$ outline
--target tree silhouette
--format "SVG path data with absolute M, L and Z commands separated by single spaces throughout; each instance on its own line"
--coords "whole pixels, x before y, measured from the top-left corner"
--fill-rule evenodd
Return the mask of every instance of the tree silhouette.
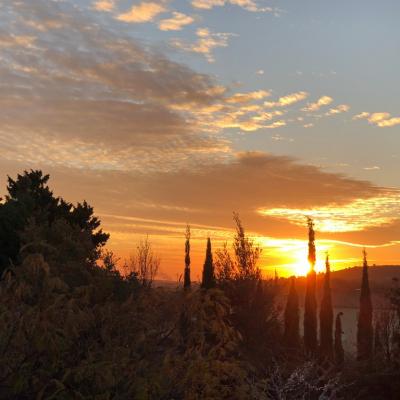
M 211 245 L 211 241 L 209 237 L 207 240 L 207 245 L 205 262 L 204 264 L 202 276 L 202 282 L 201 287 L 207 289 L 213 288 L 215 285 L 215 281 L 214 268 L 212 254 Z
M 66 244 L 67 240 L 82 244 L 83 253 L 79 257 L 94 263 L 101 255 L 101 250 L 110 236 L 100 229 L 100 220 L 93 215 L 93 208 L 85 202 L 74 205 L 54 195 L 48 186 L 49 175 L 45 175 L 39 170 L 30 170 L 18 175 L 16 181 L 9 177 L 7 189 L 8 193 L 3 204 L 0 204 L 0 272 L 9 265 L 10 261 L 15 264 L 19 262 L 23 251 L 25 255 L 38 250 L 38 246 L 46 245 L 49 250 L 51 246 L 58 249 L 57 255 L 70 260 L 75 250 L 61 253 L 60 239 Z
M 189 289 L 191 285 L 190 268 L 190 261 L 191 263 L 190 254 L 190 240 L 191 234 L 189 225 L 186 226 L 186 230 L 185 239 L 186 237 L 185 246 L 185 259 L 184 280 L 184 287 L 185 289 Z
M 293 349 L 299 349 L 300 342 L 299 323 L 300 318 L 299 315 L 299 302 L 298 295 L 296 287 L 296 278 L 292 277 L 286 306 L 284 314 L 284 338 L 285 344 L 288 348 Z
M 323 296 L 322 297 L 320 313 L 320 353 L 323 358 L 332 359 L 333 355 L 333 311 L 331 294 L 330 279 L 330 270 L 329 255 L 327 255 L 326 260 L 326 270 L 324 278 Z
M 364 248 L 363 253 L 363 261 L 362 278 L 360 298 L 360 305 L 357 330 L 357 359 L 362 361 L 370 359 L 372 355 L 373 343 L 373 332 L 372 315 L 373 311 L 369 284 L 367 254 Z
M 304 317 L 304 343 L 306 352 L 310 355 L 315 355 L 317 347 L 317 312 L 316 289 L 316 279 L 315 264 L 316 260 L 315 243 L 315 237 L 314 224 L 311 218 L 308 218 L 308 235 L 309 239 L 308 244 L 308 260 L 310 264 L 310 269 L 307 275 L 306 282 L 305 308 Z
M 336 317 L 335 328 L 335 342 L 334 346 L 335 352 L 335 363 L 339 366 L 343 365 L 344 359 L 344 351 L 342 343 L 342 336 L 343 332 L 342 329 L 341 316 L 344 314 L 341 312 L 339 312 Z

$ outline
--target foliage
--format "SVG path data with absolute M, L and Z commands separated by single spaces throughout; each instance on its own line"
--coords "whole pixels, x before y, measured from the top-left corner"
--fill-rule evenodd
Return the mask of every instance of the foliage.
M 215 287 L 215 282 L 214 267 L 211 246 L 211 241 L 208 237 L 207 242 L 206 256 L 203 268 L 202 277 L 202 282 L 201 287 L 205 289 L 209 289 Z
M 92 263 L 98 259 L 102 248 L 108 240 L 109 235 L 104 233 L 100 228 L 100 220 L 93 215 L 93 208 L 85 202 L 74 205 L 54 195 L 48 186 L 49 175 L 45 175 L 40 171 L 31 171 L 17 176 L 16 180 L 8 178 L 7 195 L 4 203 L 0 204 L 0 274 L 13 263 L 17 264 L 26 253 L 35 254 L 39 249 L 48 262 L 48 257 L 63 259 L 64 257 L 73 258 L 80 263 L 84 260 Z M 75 250 L 74 244 L 78 244 L 79 251 Z
M 284 315 L 284 338 L 285 346 L 292 352 L 297 352 L 300 348 L 300 333 L 299 329 L 300 317 L 299 303 L 298 294 L 296 288 L 296 278 L 292 276 L 290 284 L 290 288 L 288 296 L 285 310 Z
M 372 304 L 369 284 L 367 256 L 365 249 L 363 255 L 363 267 L 360 298 L 360 308 L 357 329 L 357 360 L 368 360 L 372 357 L 373 343 L 373 336 L 372 313 Z
M 319 365 L 312 362 L 308 362 L 302 364 L 289 373 L 278 365 L 273 368 L 270 372 L 267 381 L 267 388 L 266 390 L 268 399 L 275 400 L 301 400 L 305 399 L 328 400 L 335 400 L 341 397 L 340 393 L 344 386 L 340 379 L 340 375 L 331 370 L 323 368 Z
M 333 310 L 331 293 L 330 280 L 330 268 L 329 257 L 327 254 L 326 261 L 326 271 L 324 277 L 323 296 L 322 296 L 320 312 L 320 354 L 322 358 L 333 360 Z
M 306 291 L 305 298 L 304 325 L 304 344 L 307 355 L 315 355 L 317 348 L 317 312 L 316 289 L 316 273 L 314 268 L 315 264 L 315 238 L 314 225 L 312 220 L 308 217 L 309 239 L 309 245 L 308 243 L 309 252 L 308 259 L 310 263 L 310 270 L 307 275 Z
M 232 306 L 231 321 L 243 338 L 243 351 L 255 365 L 264 365 L 279 353 L 281 335 L 280 324 L 275 306 L 274 299 L 276 293 L 275 286 L 272 282 L 262 281 L 261 271 L 258 265 L 261 249 L 246 234 L 238 214 L 234 213 L 234 220 L 236 227 L 236 231 L 233 244 L 232 256 L 225 243 L 223 248 L 216 252 L 216 272 L 218 284 L 229 298 Z
M 189 225 L 186 226 L 185 241 L 185 259 L 184 280 L 184 288 L 186 289 L 190 288 L 191 284 L 190 269 L 190 265 L 191 261 L 190 256 L 190 240 L 191 236 L 190 227 Z
M 335 326 L 335 333 L 334 352 L 335 362 L 339 367 L 343 365 L 344 361 L 344 351 L 342 342 L 342 338 L 343 332 L 342 327 L 341 318 L 343 314 L 342 312 L 339 312 L 336 317 Z
M 137 246 L 135 254 L 133 254 L 130 260 L 130 264 L 128 266 L 129 272 L 129 276 L 134 276 L 140 283 L 143 287 L 147 288 L 151 287 L 156 276 L 160 265 L 160 259 L 154 252 L 151 244 L 147 236 L 145 239 L 141 241 Z

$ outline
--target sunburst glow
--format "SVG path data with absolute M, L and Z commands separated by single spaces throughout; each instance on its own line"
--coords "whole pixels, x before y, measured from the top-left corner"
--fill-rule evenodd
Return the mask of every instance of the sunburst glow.
M 400 195 L 398 191 L 394 191 L 381 196 L 374 197 L 367 199 L 358 199 L 346 205 L 339 206 L 335 204 L 323 207 L 307 209 L 285 208 L 259 209 L 259 213 L 263 215 L 268 216 L 286 219 L 295 224 L 300 226 L 304 226 L 304 221 L 306 216 L 312 217 L 316 224 L 317 229 L 322 232 L 340 232 L 361 231 L 369 228 L 392 223 L 396 218 L 394 216 L 400 212 Z

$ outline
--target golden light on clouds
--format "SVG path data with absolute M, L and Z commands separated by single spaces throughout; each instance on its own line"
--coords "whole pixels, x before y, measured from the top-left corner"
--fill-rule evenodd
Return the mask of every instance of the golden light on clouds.
M 315 221 L 318 230 L 322 232 L 350 232 L 361 231 L 370 228 L 389 224 L 394 222 L 400 212 L 400 193 L 397 191 L 379 196 L 366 199 L 358 199 L 344 205 L 335 205 L 335 204 L 317 208 L 304 209 L 288 208 L 279 208 L 263 209 L 257 210 L 261 215 L 286 219 L 297 225 L 304 226 L 304 221 L 307 216 L 312 217 Z
M 333 102 L 333 98 L 329 96 L 321 96 L 317 101 L 313 103 L 309 103 L 304 109 L 303 107 L 303 111 L 310 112 L 318 111 L 321 107 L 326 106 L 332 103 Z
M 358 120 L 365 119 L 371 124 L 381 128 L 390 127 L 392 127 L 400 124 L 400 117 L 392 117 L 390 113 L 386 112 L 377 112 L 373 113 L 365 112 L 361 112 L 363 113 L 358 114 L 353 117 L 353 120 Z
M 171 18 L 161 20 L 158 25 L 160 30 L 165 31 L 178 31 L 182 29 L 186 26 L 189 25 L 194 22 L 194 18 L 185 14 L 178 12 L 173 12 Z
M 264 105 L 269 108 L 272 107 L 281 107 L 288 106 L 301 101 L 307 98 L 310 95 L 306 92 L 302 91 L 301 92 L 293 93 L 287 95 L 279 98 L 278 101 L 274 102 L 265 102 Z
M 113 0 L 99 0 L 94 3 L 94 8 L 98 11 L 111 12 L 114 8 L 115 4 Z
M 162 13 L 166 11 L 165 7 L 162 3 L 152 2 L 142 2 L 141 4 L 135 5 L 128 11 L 117 16 L 117 19 L 124 22 L 133 23 L 143 23 L 152 21 L 155 17 Z

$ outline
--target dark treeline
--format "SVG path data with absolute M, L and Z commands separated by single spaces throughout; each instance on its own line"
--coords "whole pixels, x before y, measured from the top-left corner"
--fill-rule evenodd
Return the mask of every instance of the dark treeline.
M 344 331 L 340 313 L 334 316 L 330 275 L 331 265 L 327 254 L 321 302 L 317 303 L 316 250 L 314 223 L 308 218 L 309 256 L 310 270 L 306 278 L 305 297 L 299 295 L 297 278 L 263 280 L 259 264 L 262 249 L 247 235 L 238 214 L 233 215 L 235 230 L 232 244 L 213 251 L 211 237 L 206 240 L 202 279 L 198 284 L 191 279 L 191 232 L 189 224 L 182 236 L 184 251 L 182 255 L 183 283 L 173 288 L 156 287 L 153 282 L 161 263 L 147 237 L 138 244 L 130 260 L 122 263 L 112 252 L 105 249 L 109 236 L 101 230 L 100 222 L 87 202 L 75 205 L 55 196 L 48 186 L 49 177 L 40 171 L 30 171 L 8 180 L 7 195 L 0 205 L 0 399 L 7 399 L 335 399 L 399 399 L 400 385 L 398 364 L 400 352 L 400 289 L 395 286 L 390 295 L 390 307 L 383 313 L 373 312 L 366 252 L 362 270 L 356 355 L 345 353 L 342 342 Z M 284 293 L 286 305 L 282 311 L 277 300 Z M 299 331 L 303 318 L 303 332 Z M 301 305 L 305 314 L 301 318 Z

